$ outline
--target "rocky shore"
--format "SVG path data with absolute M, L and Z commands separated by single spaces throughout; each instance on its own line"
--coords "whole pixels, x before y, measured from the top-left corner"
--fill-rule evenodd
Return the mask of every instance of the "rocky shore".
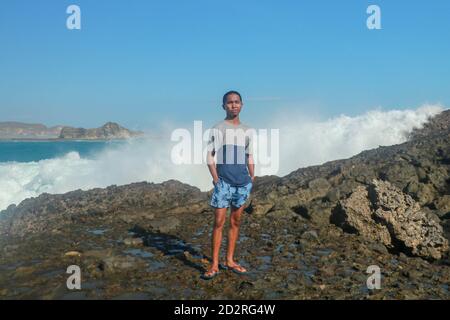
M 128 139 L 134 137 L 140 136 L 144 133 L 140 132 L 135 132 L 127 129 L 123 127 L 116 123 L 109 122 L 98 128 L 90 129 L 67 127 L 67 126 L 62 128 L 59 135 L 58 139 L 95 140 L 124 139 Z
M 198 188 L 173 180 L 158 184 L 143 182 L 86 191 L 79 190 L 60 195 L 45 194 L 25 201 L 0 213 L 0 299 L 449 299 L 450 267 L 448 244 L 450 232 L 450 113 L 447 109 L 422 129 L 413 131 L 407 143 L 365 151 L 351 158 L 299 169 L 283 177 L 267 176 L 257 178 L 242 223 L 236 259 L 251 271 L 244 276 L 225 271 L 209 282 L 199 277 L 209 263 L 213 210 L 207 203 L 211 192 L 201 192 Z M 81 290 L 68 290 L 66 268 L 75 264 L 81 268 Z M 381 273 L 381 289 L 369 289 L 366 283 L 368 266 L 379 266 Z M 224 257 L 226 242 L 225 235 L 220 256 Z

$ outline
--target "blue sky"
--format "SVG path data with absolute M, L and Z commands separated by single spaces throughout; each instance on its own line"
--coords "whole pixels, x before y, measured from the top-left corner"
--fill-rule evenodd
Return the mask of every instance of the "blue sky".
M 196 120 L 214 121 L 223 117 L 220 101 L 224 92 L 230 89 L 241 90 L 245 104 L 241 119 L 251 123 L 268 119 L 273 114 L 295 110 L 328 118 L 339 114 L 356 115 L 375 108 L 392 109 L 416 108 L 424 103 L 440 103 L 450 106 L 450 1 L 362 0 L 269 1 L 261 0 L 221 1 L 81 0 L 42 0 L 38 1 L 3 0 L 0 5 L 0 121 L 40 122 L 49 125 L 64 124 L 76 126 L 95 127 L 109 120 L 116 121 L 130 128 L 139 129 L 155 127 L 162 121 L 185 122 Z M 367 30 L 366 25 L 366 9 L 370 3 L 381 7 L 382 30 Z M 81 7 L 82 30 L 67 30 L 66 25 L 66 9 L 72 3 Z

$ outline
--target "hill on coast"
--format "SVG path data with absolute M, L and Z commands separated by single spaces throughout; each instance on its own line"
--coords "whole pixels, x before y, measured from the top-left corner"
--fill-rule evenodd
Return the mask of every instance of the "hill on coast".
M 98 128 L 91 129 L 68 127 L 70 126 L 60 126 L 48 127 L 42 124 L 30 124 L 18 122 L 0 122 L 0 140 L 39 140 L 58 139 L 63 140 L 67 139 L 88 140 L 125 139 L 141 135 L 143 133 L 129 130 L 113 122 L 109 122 Z

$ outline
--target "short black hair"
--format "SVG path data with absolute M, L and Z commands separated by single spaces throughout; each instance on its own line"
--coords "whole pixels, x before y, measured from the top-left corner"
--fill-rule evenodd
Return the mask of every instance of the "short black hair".
M 242 98 L 240 93 L 236 91 L 232 90 L 224 94 L 223 99 L 223 105 L 225 105 L 226 101 L 228 95 L 233 94 L 234 94 L 238 95 L 242 103 Z

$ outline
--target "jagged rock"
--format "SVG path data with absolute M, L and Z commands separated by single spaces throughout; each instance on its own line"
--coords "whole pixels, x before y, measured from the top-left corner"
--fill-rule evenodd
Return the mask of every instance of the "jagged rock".
M 444 253 L 448 250 L 448 241 L 444 238 L 442 226 L 431 217 L 427 216 L 421 209 L 419 204 L 413 200 L 411 196 L 403 193 L 397 188 L 388 182 L 384 181 L 374 180 L 372 185 L 369 188 L 369 196 L 375 209 L 374 216 L 380 220 L 382 224 L 386 225 L 393 238 L 404 246 L 406 250 L 414 255 L 426 258 L 440 259 Z
M 434 198 L 436 193 L 432 185 L 428 184 L 419 184 L 419 190 L 417 191 L 417 195 L 418 201 L 420 205 L 424 205 L 433 201 Z
M 443 235 L 443 228 L 434 218 L 423 211 L 418 203 L 413 200 L 411 196 L 403 193 L 396 187 L 389 182 L 374 179 L 369 187 L 360 186 L 345 200 L 340 201 L 333 213 L 331 221 L 348 231 L 355 232 L 369 239 L 381 242 L 389 248 L 394 248 L 409 254 L 425 258 L 440 259 L 448 249 L 448 242 Z
M 371 204 L 368 197 L 368 192 L 365 186 L 358 186 L 348 198 L 339 202 L 331 217 L 332 222 L 341 227 L 345 231 L 352 233 L 358 233 L 371 240 L 382 243 L 386 246 L 390 248 L 392 247 L 392 240 L 389 232 L 387 228 L 373 220 Z
M 437 213 L 439 217 L 444 218 L 448 218 L 450 215 L 450 195 L 445 195 L 441 198 L 436 200 L 435 203 L 435 207 L 436 207 L 438 211 Z
M 191 208 L 195 208 L 198 203 L 202 203 L 199 207 L 200 209 L 207 200 L 206 194 L 201 192 L 198 188 L 173 180 L 169 180 L 159 184 L 143 182 L 130 184 L 118 187 L 114 185 L 104 189 L 97 188 L 87 191 L 76 190 L 62 195 L 43 194 L 36 198 L 24 200 L 21 204 L 11 210 L 0 212 L 0 234 L 23 237 L 28 234 L 46 232 L 56 229 L 63 229 L 70 224 L 79 223 L 92 218 L 105 216 L 110 223 L 118 219 L 130 224 L 141 220 L 151 221 L 157 217 L 167 217 L 167 213 L 175 207 L 183 208 L 185 212 L 189 212 Z

